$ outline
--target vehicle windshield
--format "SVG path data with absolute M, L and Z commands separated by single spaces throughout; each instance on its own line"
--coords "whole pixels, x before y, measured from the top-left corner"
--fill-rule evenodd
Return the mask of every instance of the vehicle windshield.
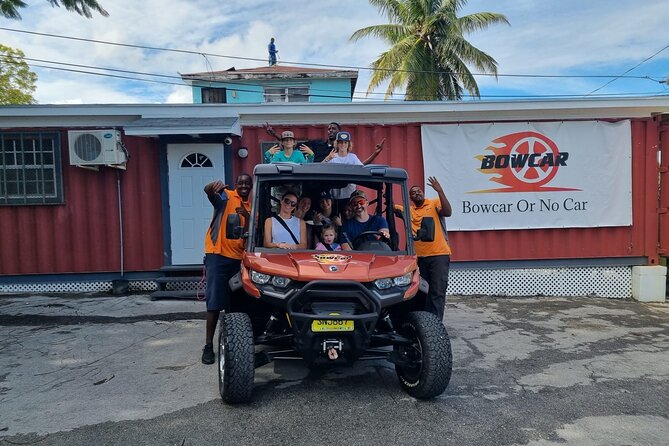
M 414 249 L 406 245 L 410 237 L 410 230 L 405 223 L 408 209 L 405 183 L 384 178 L 376 181 L 358 181 L 354 184 L 339 180 L 310 178 L 305 180 L 259 179 L 254 187 L 254 201 L 252 213 L 257 217 L 252 220 L 246 249 L 255 252 L 270 252 L 280 250 L 295 250 L 330 251 L 349 250 L 394 255 L 406 254 Z

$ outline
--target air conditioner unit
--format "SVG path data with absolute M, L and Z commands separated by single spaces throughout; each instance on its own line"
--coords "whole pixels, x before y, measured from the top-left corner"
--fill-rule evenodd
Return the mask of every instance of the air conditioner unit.
M 121 165 L 127 161 L 127 157 L 126 152 L 122 144 L 120 131 L 112 129 L 104 130 L 74 131 L 68 131 L 70 164 L 77 166 L 116 165 Z

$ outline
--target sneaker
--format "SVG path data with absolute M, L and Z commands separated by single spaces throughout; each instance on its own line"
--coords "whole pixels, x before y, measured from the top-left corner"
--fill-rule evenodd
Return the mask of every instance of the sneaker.
M 203 349 L 202 358 L 202 363 L 207 364 L 213 364 L 215 361 L 215 357 L 212 344 L 206 344 Z

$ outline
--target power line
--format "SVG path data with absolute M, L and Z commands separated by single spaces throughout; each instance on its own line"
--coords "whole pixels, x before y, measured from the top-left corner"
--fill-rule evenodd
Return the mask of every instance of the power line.
M 188 87 L 189 86 L 181 83 L 134 77 L 129 76 L 104 73 L 46 65 L 36 64 L 30 64 L 30 66 L 61 71 L 71 72 L 75 73 L 135 81 L 146 82 Z M 475 96 L 471 94 L 464 94 L 463 98 L 476 99 L 547 99 L 554 98 L 558 99 L 575 98 L 582 98 L 583 94 L 549 94 L 541 95 L 483 94 L 479 96 Z M 146 76 L 153 76 L 166 78 L 181 79 L 175 76 L 132 71 L 56 62 L 39 59 L 23 58 L 26 60 L 31 60 L 83 68 L 89 68 L 99 70 L 105 70 L 129 74 L 136 74 Z M 631 93 L 609 93 L 603 94 L 593 95 L 599 97 L 623 97 L 633 94 Z M 636 96 L 649 95 L 656 96 L 667 96 L 661 92 L 645 92 L 643 93 L 633 93 Z M 315 94 L 311 93 L 304 96 L 315 97 L 324 97 L 341 98 L 342 96 Z M 227 88 L 231 91 L 258 93 L 256 90 L 248 90 L 241 88 Z M 352 99 L 372 101 L 376 99 L 365 96 L 359 96 L 353 95 Z M 398 98 L 390 98 L 385 101 L 395 102 L 404 101 L 404 99 Z M 394 94 L 397 96 L 406 96 L 406 94 Z
M 71 67 L 109 71 L 118 73 L 165 78 L 169 79 L 182 80 L 179 76 L 118 69 L 62 62 L 24 57 L 23 59 L 29 61 L 60 65 Z M 163 81 L 120 75 L 116 75 L 55 66 L 30 63 L 29 66 L 83 74 L 93 75 L 144 82 L 149 82 L 187 87 L 189 86 L 181 82 L 175 82 Z M 564 94 L 560 95 L 556 94 L 536 95 L 488 95 L 482 94 L 480 98 L 514 98 L 521 99 L 544 98 L 578 98 L 584 96 L 581 94 Z M 319 94 L 316 92 L 337 92 L 333 90 L 314 89 L 310 88 L 310 92 L 307 96 L 311 97 L 342 98 L 342 95 L 333 95 Z M 225 87 L 231 91 L 257 93 L 257 90 L 245 89 L 241 87 Z M 610 96 L 625 96 L 632 93 L 611 93 L 609 94 L 596 95 L 601 97 Z M 357 96 L 353 95 L 352 99 L 371 100 L 376 100 L 365 96 Z M 635 93 L 635 95 L 656 95 L 662 92 L 648 92 L 646 93 Z M 471 94 L 465 94 L 464 97 L 473 99 L 478 97 Z M 389 101 L 402 101 L 405 99 L 397 98 L 390 98 Z M 385 95 L 385 93 L 377 92 L 371 92 L 368 94 Z M 406 93 L 395 93 L 394 96 L 406 96 Z M 263 86 L 259 84 L 244 84 L 244 86 Z M 209 79 L 193 79 L 196 80 L 206 81 Z M 9 62 L 10 57 L 6 57 L 6 62 Z
M 220 54 L 189 50 L 122 43 L 54 34 L 0 27 L 0 30 L 36 35 L 55 38 L 87 42 L 131 48 L 142 49 L 157 51 L 164 51 L 195 55 L 241 60 L 261 62 L 266 63 L 265 59 L 226 55 Z M 649 80 L 661 82 L 648 76 L 624 76 L 629 70 L 621 75 L 562 75 L 540 74 L 509 74 L 471 73 L 475 76 L 504 77 L 541 78 L 609 78 L 614 77 L 613 81 L 620 78 Z M 309 66 L 329 68 L 337 68 L 358 70 L 400 72 L 415 73 L 439 73 L 433 71 L 394 69 L 382 69 L 367 67 L 300 62 L 282 61 L 283 64 L 303 66 Z M 452 73 L 458 75 L 463 73 Z
M 55 66 L 30 63 L 30 67 L 34 67 L 84 74 L 145 82 L 149 82 L 187 87 L 191 86 L 181 83 L 141 78 L 82 70 Z M 181 79 L 180 77 L 174 76 L 150 73 L 99 67 L 50 61 L 41 59 L 24 58 L 24 60 L 41 62 L 80 68 L 86 68 L 131 74 L 136 74 L 146 76 L 151 76 L 176 79 Z M 310 93 L 304 96 L 342 99 L 349 96 L 317 94 Z M 232 88 L 225 86 L 226 90 L 240 92 L 258 93 L 257 90 L 246 89 L 239 87 Z M 312 91 L 322 91 L 337 92 L 334 90 L 327 90 L 309 89 Z M 243 84 L 246 86 L 263 86 L 259 84 Z M 4 63 L 11 63 L 8 59 Z M 364 99 L 360 97 L 357 99 Z
M 484 94 L 477 96 L 470 94 L 464 94 L 463 97 L 471 99 L 500 99 L 504 98 L 511 99 L 549 99 L 553 98 L 557 99 L 578 98 L 582 98 L 583 94 L 557 94 L 535 95 L 514 95 L 510 94 L 504 95 L 488 95 Z M 135 78 L 128 76 L 117 75 L 64 68 L 40 65 L 34 65 L 44 68 L 77 73 L 130 80 L 144 82 L 150 82 L 164 84 L 175 85 L 183 87 L 188 87 L 187 85 L 179 83 L 149 79 Z M 631 95 L 633 93 L 601 93 L 593 96 L 602 97 L 622 97 Z M 662 94 L 658 92 L 644 92 L 642 93 L 634 93 L 635 96 L 669 96 L 669 93 Z M 370 98 L 366 96 L 359 96 L 353 95 L 351 99 L 371 101 L 379 99 Z M 334 97 L 341 98 L 341 96 L 329 96 L 314 94 L 308 94 L 309 97 Z M 396 102 L 403 102 L 405 99 L 397 98 L 390 98 L 385 101 Z M 240 89 L 229 89 L 233 91 L 250 92 L 258 93 L 257 91 Z
M 623 74 L 612 79 L 600 87 L 594 90 L 586 95 L 584 96 L 588 96 L 602 89 L 616 80 L 622 78 L 626 74 L 637 68 L 644 63 L 653 58 L 662 52 L 669 47 L 669 45 L 667 45 L 661 49 L 650 56 L 643 60 L 633 67 L 624 72 Z M 657 82 L 662 82 L 661 80 Z

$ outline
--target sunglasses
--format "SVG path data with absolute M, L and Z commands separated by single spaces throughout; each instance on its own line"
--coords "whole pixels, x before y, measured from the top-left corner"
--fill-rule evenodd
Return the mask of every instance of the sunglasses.
M 362 206 L 367 204 L 367 201 L 363 199 L 358 199 L 360 200 L 356 200 L 353 204 L 352 202 L 352 207 L 357 207 Z
M 291 207 L 295 207 L 297 205 L 297 201 L 293 201 L 287 198 L 284 198 L 283 201 L 283 203 Z

